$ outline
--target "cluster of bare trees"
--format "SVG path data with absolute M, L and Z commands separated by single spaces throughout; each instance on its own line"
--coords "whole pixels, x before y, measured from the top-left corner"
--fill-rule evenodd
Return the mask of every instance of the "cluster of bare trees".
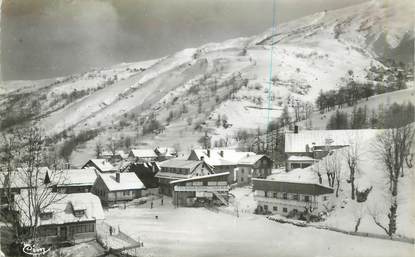
M 372 217 L 375 223 L 381 228 L 390 236 L 396 233 L 397 217 L 399 186 L 399 181 L 404 175 L 403 171 L 406 161 L 413 151 L 413 140 L 415 132 L 414 126 L 412 123 L 406 124 L 400 127 L 398 122 L 397 127 L 384 130 L 377 138 L 376 149 L 379 159 L 383 166 L 386 173 L 389 185 L 388 191 L 390 198 L 390 204 L 389 211 L 387 215 L 388 219 L 388 225 L 383 225 L 379 219 L 379 213 L 372 212 Z
M 323 163 L 324 169 L 325 170 L 327 175 L 328 181 L 330 187 L 336 187 L 336 197 L 340 196 L 339 195 L 339 193 L 341 178 L 341 158 L 338 152 L 337 151 L 333 151 L 329 153 L 329 155 L 324 159 Z
M 65 179 L 61 170 L 63 163 L 53 158 L 47 158 L 48 153 L 45 143 L 45 138 L 39 128 L 15 129 L 13 134 L 2 134 L 0 141 L 1 156 L 0 169 L 1 167 L 0 185 L 2 201 L 2 205 L 8 207 L 0 211 L 1 217 L 7 229 L 12 236 L 11 241 L 17 244 L 29 239 L 36 241 L 39 236 L 38 226 L 39 226 L 40 215 L 49 207 L 61 199 L 63 196 L 52 191 L 52 183 L 62 183 Z M 48 165 L 51 169 L 46 168 Z M 53 159 L 52 163 L 49 161 Z

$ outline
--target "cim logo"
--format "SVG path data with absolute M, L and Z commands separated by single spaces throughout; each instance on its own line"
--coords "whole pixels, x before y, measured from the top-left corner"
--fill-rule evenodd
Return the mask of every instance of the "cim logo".
M 38 248 L 33 245 L 35 244 L 31 244 L 25 243 L 23 245 L 23 252 L 29 255 L 31 255 L 37 257 L 46 254 L 49 250 L 50 252 L 50 248 L 46 249 L 42 247 L 43 248 Z

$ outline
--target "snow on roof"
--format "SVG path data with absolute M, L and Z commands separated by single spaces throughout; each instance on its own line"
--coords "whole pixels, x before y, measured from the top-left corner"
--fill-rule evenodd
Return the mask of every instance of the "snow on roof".
M 160 155 L 165 156 L 175 156 L 177 153 L 175 149 L 171 147 L 157 147 L 154 151 L 159 153 Z
M 10 177 L 9 179 L 8 177 L 8 173 L 6 172 L 0 172 L 0 188 L 4 188 L 10 178 L 10 186 L 12 188 L 28 188 L 29 186 L 29 182 L 28 178 L 29 172 L 24 168 L 17 168 L 17 170 L 10 173 Z M 39 185 L 43 183 L 47 172 L 50 176 L 54 175 L 58 176 L 59 171 L 55 173 L 57 174 L 52 174 L 52 172 L 46 167 L 39 167 L 38 172 L 34 169 L 32 174 L 35 176 L 37 172 L 38 177 L 38 181 Z
M 99 174 L 109 191 L 116 191 L 129 190 L 140 189 L 144 189 L 145 187 L 141 180 L 139 179 L 135 173 L 131 172 L 127 172 L 123 173 L 119 173 L 120 177 L 120 182 L 116 182 L 116 173 L 109 173 Z
M 194 149 L 193 152 L 195 153 L 199 160 L 203 159 L 206 163 L 212 166 L 236 165 L 241 159 L 248 156 L 249 155 L 256 155 L 255 153 L 251 152 L 239 152 L 233 149 Z M 208 150 L 209 152 L 209 157 L 208 154 Z
M 130 155 L 131 154 L 135 157 L 147 158 L 152 157 L 157 157 L 156 153 L 151 149 L 133 149 L 130 151 Z
M 70 169 L 64 170 L 62 171 L 62 175 L 57 182 L 58 186 L 76 186 L 93 185 L 97 177 L 95 170 L 96 169 L 90 168 L 86 168 L 84 169 Z
M 195 168 L 200 164 L 203 162 L 199 161 L 189 160 L 177 159 L 171 159 L 159 163 L 159 166 L 163 168 L 181 168 L 190 169 L 191 171 Z
M 224 173 L 219 173 L 206 175 L 202 176 L 197 176 L 189 178 L 182 179 L 178 180 L 171 181 L 170 184 L 174 184 L 182 182 L 197 180 L 216 177 L 222 176 L 226 176 L 230 174 L 229 172 L 222 172 Z
M 264 179 L 260 179 L 252 178 L 253 185 L 253 189 L 256 190 L 272 191 L 279 192 L 293 193 L 304 194 L 314 195 L 329 194 L 334 192 L 333 188 L 316 183 L 306 183 L 299 181 L 284 181 Z
M 350 130 L 304 130 L 297 132 L 299 133 L 287 132 L 285 135 L 285 152 L 306 152 L 306 145 L 308 145 L 311 151 L 314 142 L 316 146 L 323 146 L 327 144 L 326 142 L 331 141 L 330 145 L 335 146 L 345 146 L 349 145 L 353 141 L 361 139 L 375 136 L 378 131 L 380 130 L 368 129 Z
M 264 155 L 260 155 L 254 154 L 256 155 L 249 155 L 239 160 L 238 164 L 247 165 L 252 165 L 254 164 L 259 160 L 264 157 L 266 156 Z
M 288 161 L 314 161 L 314 159 L 308 156 L 298 156 L 292 155 L 294 156 L 289 156 Z
M 38 224 L 40 225 L 61 224 L 77 222 L 98 220 L 102 220 L 105 218 L 100 200 L 97 196 L 90 193 L 75 193 L 73 194 L 50 194 L 49 197 L 55 199 L 53 203 L 45 209 L 45 212 L 52 212 L 52 217 L 48 219 L 39 219 Z M 27 206 L 27 190 L 23 190 L 21 194 L 15 196 L 16 206 L 17 210 L 21 212 L 21 218 L 20 222 L 25 225 L 29 225 L 31 219 L 25 215 Z M 84 214 L 81 216 L 74 216 L 74 210 L 85 210 Z
M 96 165 L 100 171 L 105 172 L 115 171 L 116 170 L 114 166 L 109 162 L 105 159 L 92 159 L 88 161 L 90 161 Z
M 127 155 L 123 150 L 118 150 L 115 152 L 115 156 L 121 156 L 119 157 L 124 158 L 128 157 L 128 153 Z M 114 154 L 110 151 L 103 151 L 101 155 L 102 156 L 108 157 L 112 157 L 113 155 Z

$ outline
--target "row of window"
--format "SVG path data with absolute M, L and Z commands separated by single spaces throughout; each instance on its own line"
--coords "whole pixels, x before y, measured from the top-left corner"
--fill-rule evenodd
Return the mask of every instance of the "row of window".
M 43 237 L 50 236 L 56 236 L 57 234 L 57 228 L 55 227 L 42 227 L 40 228 L 39 229 L 39 235 Z
M 92 224 L 84 224 L 71 226 L 71 228 L 70 229 L 72 234 L 83 233 L 94 232 L 95 230 L 95 226 L 92 222 Z
M 275 198 L 280 199 L 293 200 L 300 201 L 309 202 L 310 200 L 310 196 L 306 195 L 303 196 L 305 197 L 300 197 L 300 195 L 298 194 L 292 194 L 290 199 L 289 199 L 288 194 L 288 193 L 269 192 L 268 192 L 265 192 L 265 197 Z
M 166 167 L 162 168 L 163 173 L 164 172 L 167 172 L 179 174 L 187 174 L 189 173 L 189 169 L 179 168 L 173 168 Z
M 286 213 L 288 212 L 288 209 L 285 207 L 283 207 L 282 210 L 285 214 Z M 277 206 L 273 206 L 273 211 L 278 211 L 278 207 Z M 268 211 L 268 205 L 264 205 L 264 210 L 267 211 Z M 297 209 L 292 209 L 295 211 L 297 211 Z

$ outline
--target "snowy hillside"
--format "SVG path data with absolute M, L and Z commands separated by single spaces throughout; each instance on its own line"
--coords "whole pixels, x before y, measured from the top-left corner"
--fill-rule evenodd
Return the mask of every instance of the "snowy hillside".
M 0 112 L 6 115 L 12 111 L 20 113 L 19 119 L 9 118 L 7 127 L 18 125 L 27 120 L 36 120 L 50 136 L 70 130 L 76 133 L 83 130 L 100 129 L 102 137 L 114 136 L 114 132 L 135 135 L 142 129 L 149 117 L 154 117 L 166 126 L 162 134 L 140 137 L 140 142 L 164 145 L 182 144 L 188 148 L 195 144 L 202 131 L 191 129 L 200 126 L 210 129 L 216 138 L 231 135 L 240 128 L 255 129 L 259 127 L 264 128 L 268 121 L 279 116 L 284 105 L 296 102 L 313 102 L 319 91 L 332 89 L 343 83 L 348 72 L 352 70 L 356 80 L 365 81 L 369 66 L 384 66 L 378 61 L 380 49 L 396 50 L 408 40 L 413 43 L 413 20 L 410 1 L 372 1 L 343 9 L 319 13 L 276 26 L 276 35 L 271 35 L 269 30 L 253 37 L 232 39 L 221 43 L 210 43 L 197 48 L 187 49 L 158 60 L 118 65 L 113 67 L 95 70 L 67 77 L 37 81 L 10 81 L 0 87 Z M 227 118 L 227 128 L 217 127 L 214 122 L 218 115 Z M 271 93 L 269 89 L 271 44 L 274 44 Z M 183 142 L 185 136 L 191 140 Z M 267 101 L 270 95 L 272 102 Z
M 268 178 L 289 181 L 300 181 L 310 183 L 319 183 L 318 171 L 322 175 L 322 185 L 329 186 L 328 179 L 326 175 L 327 162 L 331 162 L 330 158 L 337 158 L 340 162 L 340 184 L 338 197 L 333 197 L 330 204 L 335 207 L 322 224 L 350 231 L 354 231 L 358 219 L 361 219 L 358 231 L 380 234 L 384 234 L 384 231 L 373 222 L 373 215 L 383 224 L 387 224 L 387 215 L 390 204 L 390 195 L 388 195 L 388 182 L 387 173 L 380 160 L 377 148 L 378 146 L 377 136 L 383 132 L 379 130 L 368 129 L 355 131 L 351 130 L 344 130 L 347 132 L 344 137 L 358 154 L 357 176 L 355 182 L 356 188 L 361 192 L 371 188 L 366 201 L 360 203 L 351 199 L 351 185 L 348 180 L 350 171 L 346 159 L 350 147 L 339 149 L 331 156 L 327 156 L 317 163 L 304 169 L 296 169 L 289 172 L 282 171 L 279 173 L 275 173 Z M 404 177 L 400 177 L 399 184 L 398 209 L 397 222 L 397 234 L 413 238 L 415 235 L 415 231 L 412 225 L 415 223 L 414 206 L 412 199 L 414 193 L 415 177 L 411 169 L 404 165 Z

